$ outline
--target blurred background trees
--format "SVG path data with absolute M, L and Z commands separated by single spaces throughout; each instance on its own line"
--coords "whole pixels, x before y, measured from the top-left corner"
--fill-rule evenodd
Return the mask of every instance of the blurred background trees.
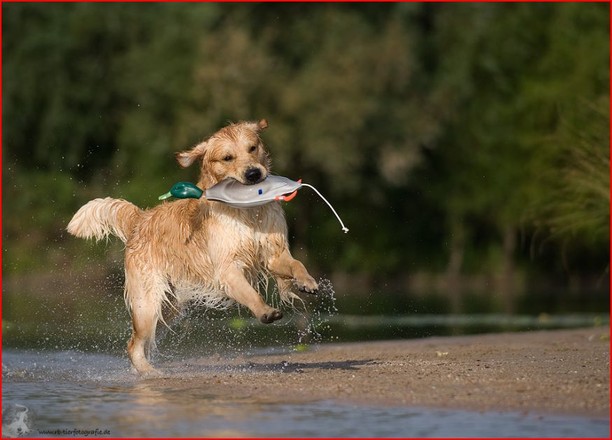
M 480 296 L 486 310 L 514 311 L 538 303 L 544 310 L 573 295 L 577 303 L 605 303 L 608 294 L 609 242 L 609 8 L 607 4 L 99 4 L 93 3 L 55 4 L 3 4 L 3 275 L 8 279 L 102 263 L 103 249 L 94 262 L 79 258 L 92 253 L 92 247 L 68 237 L 63 230 L 74 211 L 89 198 L 108 195 L 128 199 L 143 207 L 152 206 L 174 181 L 195 179 L 196 170 L 180 170 L 172 153 L 189 147 L 232 120 L 268 118 L 271 127 L 262 135 L 272 154 L 275 173 L 312 183 L 331 199 L 352 232 L 345 236 L 320 200 L 305 191 L 286 208 L 294 251 L 320 276 L 331 278 L 340 296 L 395 291 L 405 296 L 436 292 L 448 298 L 441 311 L 461 311 L 468 307 L 470 295 Z M 121 266 L 119 259 L 108 259 L 109 271 Z

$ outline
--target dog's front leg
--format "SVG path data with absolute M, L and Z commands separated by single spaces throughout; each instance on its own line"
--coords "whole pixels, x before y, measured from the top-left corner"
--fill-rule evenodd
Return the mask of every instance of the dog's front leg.
M 284 249 L 281 254 L 274 257 L 269 261 L 268 268 L 274 275 L 283 278 L 290 278 L 294 280 L 299 290 L 309 293 L 316 294 L 318 290 L 318 284 L 312 276 L 308 272 L 305 267 L 300 261 L 293 258 L 288 249 Z
M 255 289 L 249 283 L 240 269 L 235 264 L 231 263 L 222 272 L 221 278 L 223 283 L 226 287 L 226 294 L 231 298 L 250 309 L 253 314 L 263 323 L 270 323 L 282 318 L 282 312 L 267 305 Z

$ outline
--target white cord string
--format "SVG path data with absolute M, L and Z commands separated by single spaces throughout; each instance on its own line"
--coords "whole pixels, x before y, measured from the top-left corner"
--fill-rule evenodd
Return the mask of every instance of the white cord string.
M 345 227 L 340 217 L 335 210 L 331 204 L 314 186 L 304 183 L 300 185 L 308 187 L 315 191 L 327 204 L 335 215 L 340 223 L 342 227 L 343 232 L 346 233 L 350 230 L 349 229 Z

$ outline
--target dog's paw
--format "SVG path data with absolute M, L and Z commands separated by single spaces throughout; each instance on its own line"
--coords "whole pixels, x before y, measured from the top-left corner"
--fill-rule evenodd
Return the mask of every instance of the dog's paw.
M 298 289 L 302 292 L 315 295 L 318 293 L 319 287 L 317 282 L 313 278 L 309 276 L 309 277 L 302 280 L 295 280 Z
M 141 379 L 159 379 L 164 377 L 164 373 L 163 372 L 152 367 L 150 367 L 145 370 L 136 372 L 139 374 L 139 375 Z
M 262 323 L 267 324 L 271 323 L 277 320 L 280 320 L 283 316 L 282 312 L 279 310 L 275 309 L 271 309 L 271 310 L 261 315 L 259 319 Z

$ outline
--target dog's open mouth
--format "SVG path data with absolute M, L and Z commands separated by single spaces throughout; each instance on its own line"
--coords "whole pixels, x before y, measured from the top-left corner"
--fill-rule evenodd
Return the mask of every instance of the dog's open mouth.
M 249 181 L 248 179 L 244 179 L 229 177 L 223 180 L 222 182 L 225 181 L 231 181 L 244 186 L 250 186 L 257 185 L 265 181 L 268 176 L 266 174 L 266 176 L 259 179 L 255 181 Z

